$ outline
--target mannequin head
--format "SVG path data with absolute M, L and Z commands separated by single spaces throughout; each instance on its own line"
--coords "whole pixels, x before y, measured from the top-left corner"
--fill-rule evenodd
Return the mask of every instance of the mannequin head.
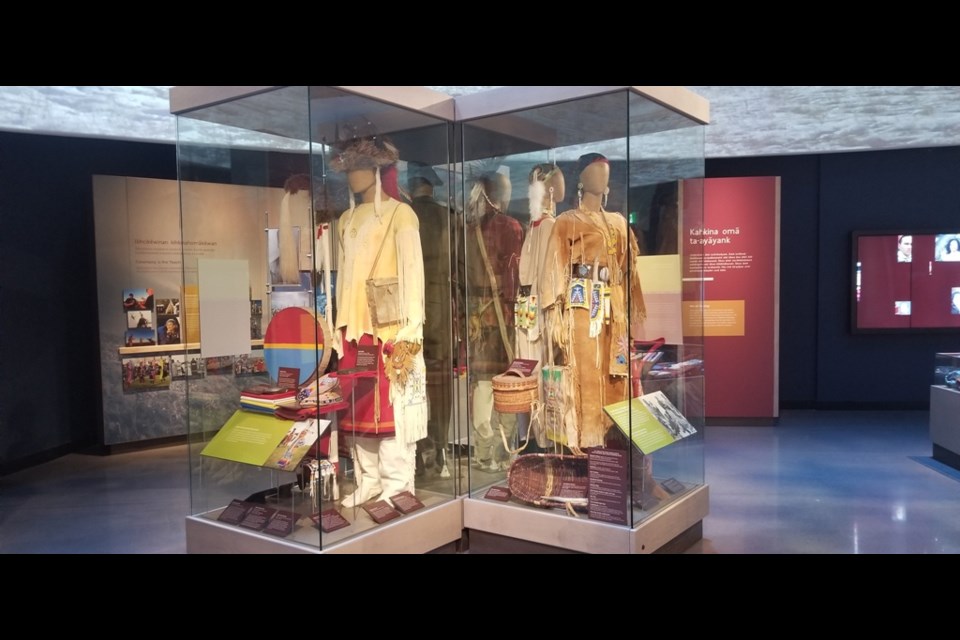
M 396 185 L 395 165 L 399 158 L 399 153 L 395 146 L 386 138 L 381 136 L 368 136 L 349 140 L 339 144 L 339 151 L 331 160 L 330 167 L 337 172 L 346 172 L 347 176 L 350 196 L 350 211 L 355 207 L 355 194 L 360 195 L 361 202 L 374 204 L 377 215 L 379 215 L 379 203 L 383 198 L 381 191 L 393 196 L 389 189 L 381 189 L 381 180 L 393 176 L 392 185 Z
M 540 219 L 542 215 L 555 212 L 555 204 L 563 201 L 565 194 L 565 179 L 562 172 L 555 164 L 548 163 L 535 166 L 529 176 L 530 187 L 529 192 L 531 219 L 534 222 Z
M 347 172 L 348 185 L 351 193 L 359 195 L 361 202 L 372 202 L 375 196 L 375 189 L 377 181 L 377 169 L 355 169 Z
M 433 168 L 421 162 L 409 161 L 407 164 L 407 186 L 409 194 L 412 198 L 419 197 L 433 197 L 435 186 L 440 186 L 444 184 Z
M 503 174 L 494 172 L 486 174 L 480 178 L 478 182 L 482 185 L 485 193 L 494 206 L 494 210 L 500 213 L 505 212 L 509 205 L 512 194 L 512 185 L 509 179 Z
M 610 167 L 609 162 L 606 157 L 596 153 L 592 153 L 581 156 L 578 163 L 579 181 L 583 186 L 584 193 L 596 195 L 603 195 L 606 191 L 609 185 L 610 175 Z
M 476 179 L 469 198 L 467 216 L 469 221 L 476 221 L 487 215 L 504 213 L 509 205 L 512 193 L 512 186 L 509 178 L 500 173 L 490 172 L 483 175 Z

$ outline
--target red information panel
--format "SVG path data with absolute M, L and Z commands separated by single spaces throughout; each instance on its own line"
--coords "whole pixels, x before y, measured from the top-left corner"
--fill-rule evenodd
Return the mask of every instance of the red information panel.
M 709 418 L 772 418 L 778 415 L 778 369 L 779 177 L 717 178 L 703 180 L 703 219 L 685 224 L 685 270 L 688 275 L 697 274 L 704 278 L 703 305 L 688 298 L 684 303 L 684 334 L 693 342 L 702 334 L 707 381 L 705 415 Z

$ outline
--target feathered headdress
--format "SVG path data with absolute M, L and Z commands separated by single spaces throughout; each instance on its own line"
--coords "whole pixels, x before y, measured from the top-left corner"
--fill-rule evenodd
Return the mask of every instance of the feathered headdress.
M 542 164 L 534 167 L 530 174 L 529 179 L 530 184 L 528 189 L 529 205 L 529 209 L 531 216 L 531 222 L 538 222 L 547 211 L 544 210 L 543 201 L 546 194 L 546 184 L 554 175 L 560 169 L 554 164 Z
M 394 164 L 399 160 L 399 152 L 390 140 L 381 136 L 374 136 L 353 139 L 336 145 L 337 149 L 330 164 L 332 170 L 338 172 L 344 172 L 356 170 L 372 170 L 381 169 Z

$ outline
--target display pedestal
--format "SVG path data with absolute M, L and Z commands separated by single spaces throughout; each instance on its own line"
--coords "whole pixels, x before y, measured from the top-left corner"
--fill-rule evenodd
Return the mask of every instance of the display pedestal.
M 930 398 L 930 436 L 933 446 L 933 458 L 960 470 L 960 392 L 944 386 L 932 386 Z
M 436 550 L 461 539 L 463 518 L 462 499 L 456 499 L 432 508 L 418 511 L 339 542 L 332 541 L 322 549 L 246 530 L 219 522 L 202 515 L 186 517 L 186 532 L 187 552 L 193 554 L 328 554 L 339 553 L 422 554 Z
M 565 517 L 552 510 L 542 510 L 476 498 L 465 498 L 463 505 L 464 526 L 467 530 L 495 534 L 557 549 L 587 553 L 654 553 L 688 532 L 700 533 L 699 525 L 709 512 L 709 487 L 702 484 L 649 517 L 632 529 L 581 518 Z M 688 546 L 700 539 L 702 533 L 684 540 Z

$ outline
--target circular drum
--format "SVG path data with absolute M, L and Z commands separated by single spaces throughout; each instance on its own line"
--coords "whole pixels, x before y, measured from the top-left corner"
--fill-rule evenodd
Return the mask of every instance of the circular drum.
M 282 309 L 272 317 L 264 337 L 264 357 L 269 375 L 274 382 L 278 381 L 280 368 L 291 368 L 299 370 L 298 384 L 302 386 L 310 382 L 327 369 L 331 354 L 330 345 L 326 344 L 329 333 L 325 319 L 316 317 L 311 310 L 295 307 Z

